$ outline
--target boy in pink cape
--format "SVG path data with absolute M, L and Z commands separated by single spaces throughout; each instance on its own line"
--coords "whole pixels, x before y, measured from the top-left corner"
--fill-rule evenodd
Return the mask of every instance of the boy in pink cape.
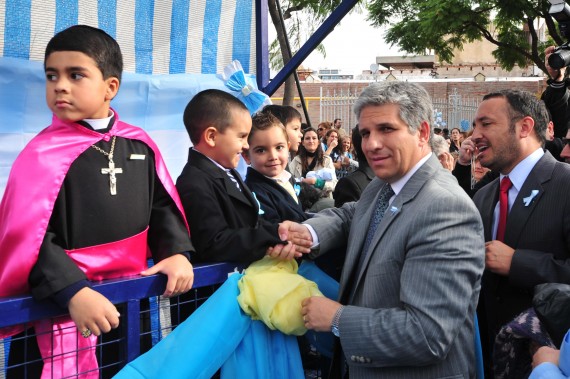
M 123 64 L 121 51 L 116 41 L 102 30 L 78 24 L 56 34 L 47 45 L 44 62 L 47 105 L 53 113 L 53 123 L 37 135 L 24 149 L 14 163 L 0 208 L 0 296 L 11 296 L 31 292 L 35 299 L 51 299 L 69 311 L 70 316 L 33 323 L 38 344 L 13 338 L 8 365 L 21 364 L 25 353 L 27 362 L 42 355 L 44 364 L 27 365 L 25 377 L 60 377 L 79 374 L 83 377 L 99 377 L 94 347 L 98 336 L 118 327 L 120 314 L 112 303 L 102 295 L 90 288 L 90 281 L 142 274 L 147 275 L 162 273 L 169 276 L 164 296 L 175 296 L 188 291 L 193 284 L 193 269 L 189 259 L 194 249 L 191 243 L 187 224 L 178 195 L 157 147 L 144 131 L 121 121 L 110 105 L 119 88 Z M 8 377 L 24 378 L 24 367 L 8 369 Z M 23 325 L 0 333 L 4 337 L 25 330 Z M 146 261 L 150 254 L 156 264 L 148 270 Z

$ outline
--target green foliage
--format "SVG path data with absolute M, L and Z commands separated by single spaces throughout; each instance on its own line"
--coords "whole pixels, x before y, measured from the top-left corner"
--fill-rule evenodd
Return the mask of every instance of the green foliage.
M 554 28 L 556 24 L 548 13 L 549 5 L 547 0 L 405 0 L 399 1 L 389 0 L 372 0 L 368 3 L 369 19 L 375 26 L 387 26 L 386 43 L 399 46 L 401 50 L 409 54 L 419 55 L 431 50 L 437 54 L 442 61 L 452 62 L 454 49 L 462 49 L 465 43 L 485 39 L 497 46 L 493 55 L 504 69 L 512 69 L 515 64 L 524 67 L 533 62 L 544 70 L 543 55 L 544 48 L 554 43 L 542 43 L 538 41 L 536 28 L 540 19 L 546 20 L 548 31 L 557 41 L 561 40 Z M 527 27 L 528 33 L 523 32 L 523 26 Z

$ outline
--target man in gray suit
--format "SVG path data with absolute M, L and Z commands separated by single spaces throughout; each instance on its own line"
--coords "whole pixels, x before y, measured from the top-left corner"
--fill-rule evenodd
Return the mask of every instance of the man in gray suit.
M 485 95 L 476 113 L 472 138 L 476 153 L 482 165 L 500 173 L 500 177 L 478 191 L 474 197 L 474 201 L 482 216 L 486 243 L 485 273 L 483 277 L 479 314 L 482 336 L 487 333 L 487 366 L 489 366 L 489 355 L 495 336 L 501 327 L 521 312 L 532 306 L 533 289 L 535 285 L 547 282 L 570 283 L 570 165 L 556 161 L 549 152 L 543 150 L 548 119 L 548 114 L 543 103 L 530 93 L 512 90 L 506 90 Z M 504 189 L 505 209 L 504 227 L 500 228 L 500 191 L 501 183 L 511 183 Z
M 284 222 L 280 227 L 280 235 L 285 236 L 298 245 L 311 246 L 315 256 L 340 246 L 347 246 L 338 302 L 322 297 L 304 299 L 302 311 L 306 327 L 319 331 L 331 331 L 339 337 L 342 353 L 335 355 L 331 375 L 343 377 L 348 369 L 351 378 L 473 378 L 475 374 L 474 339 L 474 317 L 484 263 L 484 245 L 481 219 L 473 203 L 457 183 L 449 171 L 444 169 L 431 151 L 429 141 L 432 134 L 433 110 L 429 96 L 422 86 L 405 82 L 374 83 L 364 90 L 354 106 L 362 139 L 362 149 L 376 176 L 363 192 L 359 201 L 345 204 L 342 208 L 325 210 L 303 224 Z

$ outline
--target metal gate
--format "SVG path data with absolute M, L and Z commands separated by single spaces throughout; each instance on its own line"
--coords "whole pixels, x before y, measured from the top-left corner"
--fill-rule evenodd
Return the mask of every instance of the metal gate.
M 342 90 L 338 91 L 333 89 L 332 94 L 328 89 L 324 95 L 322 86 L 320 89 L 320 107 L 319 120 L 332 122 L 339 117 L 342 121 L 342 127 L 349 135 L 351 130 L 357 123 L 356 117 L 352 110 L 353 105 L 360 93 L 356 91 L 350 93 L 350 89 L 345 91 Z
M 457 127 L 464 132 L 471 130 L 473 119 L 481 99 L 473 97 L 465 97 L 458 93 L 457 88 L 453 88 L 452 92 L 448 96 L 447 98 L 436 98 L 432 99 L 435 115 L 435 123 L 434 127 L 445 128 L 450 130 Z
M 466 97 L 458 93 L 457 88 L 453 88 L 447 98 L 433 98 L 434 113 L 435 123 L 432 127 L 447 128 L 450 130 L 457 127 L 462 131 L 468 131 L 471 129 L 474 116 L 481 99 L 473 97 Z M 355 90 L 354 92 L 339 90 L 327 91 L 324 93 L 322 86 L 320 89 L 320 121 L 332 121 L 337 118 L 343 119 L 343 129 L 348 132 L 358 123 L 352 109 L 353 105 L 360 94 Z

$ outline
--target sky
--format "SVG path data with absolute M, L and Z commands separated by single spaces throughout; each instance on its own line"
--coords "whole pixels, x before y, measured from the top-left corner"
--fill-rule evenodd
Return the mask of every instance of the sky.
M 325 59 L 320 53 L 315 51 L 303 62 L 302 66 L 316 70 L 325 68 L 334 69 L 340 69 L 349 73 L 359 74 L 364 70 L 370 70 L 370 65 L 376 63 L 376 56 L 387 55 L 401 55 L 396 47 L 390 47 L 384 40 L 384 30 L 370 26 L 370 22 L 366 20 L 366 13 L 365 11 L 360 14 L 353 12 L 344 17 L 340 24 L 327 36 L 323 42 L 327 54 Z M 270 36 L 270 39 L 275 37 Z

